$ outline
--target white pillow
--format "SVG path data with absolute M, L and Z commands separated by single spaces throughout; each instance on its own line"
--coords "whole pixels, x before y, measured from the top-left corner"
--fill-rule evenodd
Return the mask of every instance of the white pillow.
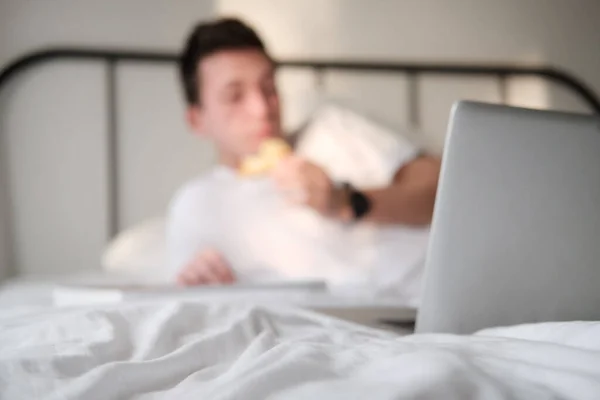
M 408 138 L 409 134 L 406 129 L 400 130 L 390 128 L 361 113 L 339 103 L 329 102 L 321 105 L 306 124 L 299 132 L 296 151 L 325 169 L 334 181 L 348 181 L 361 188 L 380 187 L 388 185 L 399 168 L 417 155 L 420 151 Z M 343 146 L 343 151 L 338 150 Z
M 104 252 L 102 260 L 102 268 L 110 272 L 123 272 L 129 274 L 138 274 L 142 275 L 149 280 L 164 280 L 167 274 L 166 261 L 166 222 L 164 217 L 148 220 L 122 232 L 114 239 L 110 242 Z

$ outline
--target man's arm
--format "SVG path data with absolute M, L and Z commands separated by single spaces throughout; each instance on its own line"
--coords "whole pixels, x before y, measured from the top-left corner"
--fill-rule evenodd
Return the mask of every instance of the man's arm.
M 437 157 L 429 156 L 421 156 L 407 163 L 397 171 L 391 184 L 385 188 L 363 191 L 371 202 L 371 209 L 368 214 L 364 216 L 364 220 L 384 224 L 426 225 L 431 222 L 440 169 L 440 161 Z M 293 156 L 281 162 L 274 172 L 274 177 L 283 194 L 287 196 L 290 201 L 310 207 L 327 217 L 348 221 L 352 219 L 352 211 L 349 204 L 347 193 L 335 186 L 324 170 L 318 166 L 300 158 Z
M 421 156 L 406 164 L 397 171 L 390 186 L 380 189 L 363 191 L 372 204 L 369 213 L 365 215 L 364 220 L 384 224 L 426 225 L 431 224 L 440 169 L 440 159 L 432 156 Z

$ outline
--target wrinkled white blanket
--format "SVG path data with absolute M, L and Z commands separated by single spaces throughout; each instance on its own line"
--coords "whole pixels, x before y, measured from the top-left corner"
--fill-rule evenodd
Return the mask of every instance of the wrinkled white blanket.
M 484 331 L 475 336 L 431 335 L 398 336 L 298 310 L 232 305 L 210 305 L 187 302 L 153 302 L 99 308 L 51 309 L 0 313 L 0 399 L 7 399 L 287 399 L 557 399 L 600 399 L 600 323 L 546 324 Z

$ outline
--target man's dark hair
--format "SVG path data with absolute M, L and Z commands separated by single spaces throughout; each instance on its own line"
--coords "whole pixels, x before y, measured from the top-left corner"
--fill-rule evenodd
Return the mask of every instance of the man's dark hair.
M 180 73 L 186 100 L 189 105 L 200 104 L 199 85 L 199 77 L 197 71 L 199 62 L 208 56 L 224 50 L 258 49 L 268 57 L 264 44 L 256 32 L 250 27 L 238 19 L 232 18 L 223 18 L 212 21 L 199 23 L 195 26 L 188 38 L 180 58 Z

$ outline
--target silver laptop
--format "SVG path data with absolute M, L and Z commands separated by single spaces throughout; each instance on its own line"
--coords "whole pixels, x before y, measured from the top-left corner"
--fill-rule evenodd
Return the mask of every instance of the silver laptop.
M 446 143 L 424 279 L 424 290 L 416 327 L 417 332 L 470 333 L 483 328 L 535 322 L 577 320 L 600 320 L 600 118 L 596 117 L 516 108 L 460 101 L 453 109 Z

